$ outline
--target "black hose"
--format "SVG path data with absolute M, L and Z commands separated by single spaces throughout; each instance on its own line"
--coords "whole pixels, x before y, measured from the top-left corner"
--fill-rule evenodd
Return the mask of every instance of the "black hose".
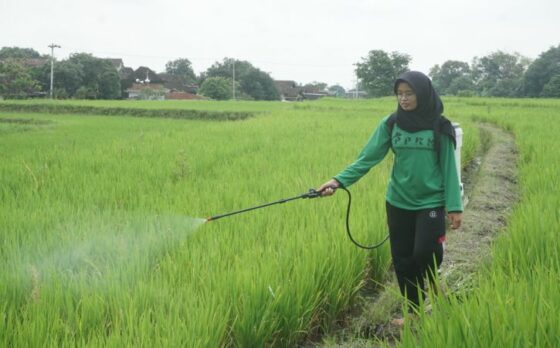
M 388 234 L 383 240 L 376 244 L 368 246 L 362 244 L 356 241 L 353 237 L 350 230 L 350 220 L 351 200 L 351 194 L 347 188 L 340 186 L 342 187 L 338 187 L 343 190 L 347 193 L 348 197 L 348 201 L 346 217 L 346 228 L 347 234 L 349 238 L 357 247 L 368 250 L 372 250 L 377 248 L 384 244 L 387 240 L 390 236 Z

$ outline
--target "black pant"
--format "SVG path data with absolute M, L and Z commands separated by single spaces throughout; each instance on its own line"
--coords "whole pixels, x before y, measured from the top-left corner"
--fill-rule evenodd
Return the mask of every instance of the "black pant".
M 443 259 L 443 242 L 445 238 L 445 211 L 443 207 L 414 211 L 401 209 L 393 206 L 387 202 L 386 207 L 390 238 L 392 258 L 401 293 L 407 298 L 412 308 L 419 306 L 419 295 L 424 296 L 426 278 L 433 283 L 435 274 Z

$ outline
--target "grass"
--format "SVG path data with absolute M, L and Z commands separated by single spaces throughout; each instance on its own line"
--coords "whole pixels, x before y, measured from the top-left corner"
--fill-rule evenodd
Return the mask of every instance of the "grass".
M 49 124 L 0 122 L 0 146 L 1 208 L 0 258 L 5 266 L 0 273 L 1 319 L 0 344 L 6 346 L 132 346 L 294 346 L 310 332 L 327 331 L 335 318 L 349 307 L 363 283 L 367 267 L 376 275 L 383 275 L 389 266 L 388 247 L 369 254 L 355 248 L 344 236 L 345 200 L 341 194 L 329 199 L 298 201 L 197 226 L 197 219 L 300 194 L 322 183 L 353 160 L 381 118 L 393 110 L 393 99 L 350 101 L 327 100 L 303 103 L 193 102 L 56 102 L 52 105 L 130 109 L 131 116 L 111 116 L 1 111 L 0 119 L 39 120 Z M 386 236 L 383 198 L 391 164 L 386 160 L 352 188 L 354 201 L 352 215 L 353 234 L 366 245 Z M 132 117 L 136 108 L 253 112 L 257 116 L 233 122 Z M 473 158 L 479 136 L 471 124 L 471 108 L 460 98 L 448 101 L 449 115 L 465 128 L 464 161 Z M 43 104 L 23 101 L 23 105 Z

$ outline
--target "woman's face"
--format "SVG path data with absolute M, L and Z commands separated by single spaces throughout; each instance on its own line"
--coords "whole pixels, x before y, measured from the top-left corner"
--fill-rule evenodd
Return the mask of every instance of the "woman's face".
M 415 93 L 413 89 L 405 82 L 400 82 L 397 88 L 397 99 L 399 104 L 403 110 L 407 111 L 411 111 L 417 108 L 417 98 Z

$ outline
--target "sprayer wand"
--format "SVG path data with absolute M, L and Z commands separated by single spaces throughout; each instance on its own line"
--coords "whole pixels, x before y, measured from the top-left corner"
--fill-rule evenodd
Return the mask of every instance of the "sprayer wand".
M 205 222 L 213 221 L 225 217 L 242 213 L 266 207 L 291 201 L 293 200 L 309 198 L 309 199 L 318 197 L 322 196 L 320 192 L 313 189 L 310 189 L 308 192 L 294 197 L 289 198 L 281 199 L 277 201 L 260 205 L 232 212 L 219 215 L 212 216 L 207 218 Z
M 308 192 L 294 197 L 283 199 L 273 202 L 232 212 L 219 215 L 212 216 L 207 218 L 205 222 L 213 221 L 221 218 L 238 214 L 274 205 L 284 203 L 290 201 L 299 199 L 312 198 L 316 198 L 321 196 L 321 191 L 317 191 L 314 189 L 310 189 Z M 387 241 L 389 237 L 388 235 L 381 241 L 375 244 L 367 246 L 361 244 L 354 239 L 350 231 L 350 220 L 351 196 L 349 190 L 342 186 L 339 188 L 346 192 L 348 196 L 348 201 L 346 217 L 346 228 L 347 234 L 350 240 L 357 246 L 363 249 L 371 250 L 379 247 Z M 335 187 L 331 187 L 335 190 L 338 189 Z

